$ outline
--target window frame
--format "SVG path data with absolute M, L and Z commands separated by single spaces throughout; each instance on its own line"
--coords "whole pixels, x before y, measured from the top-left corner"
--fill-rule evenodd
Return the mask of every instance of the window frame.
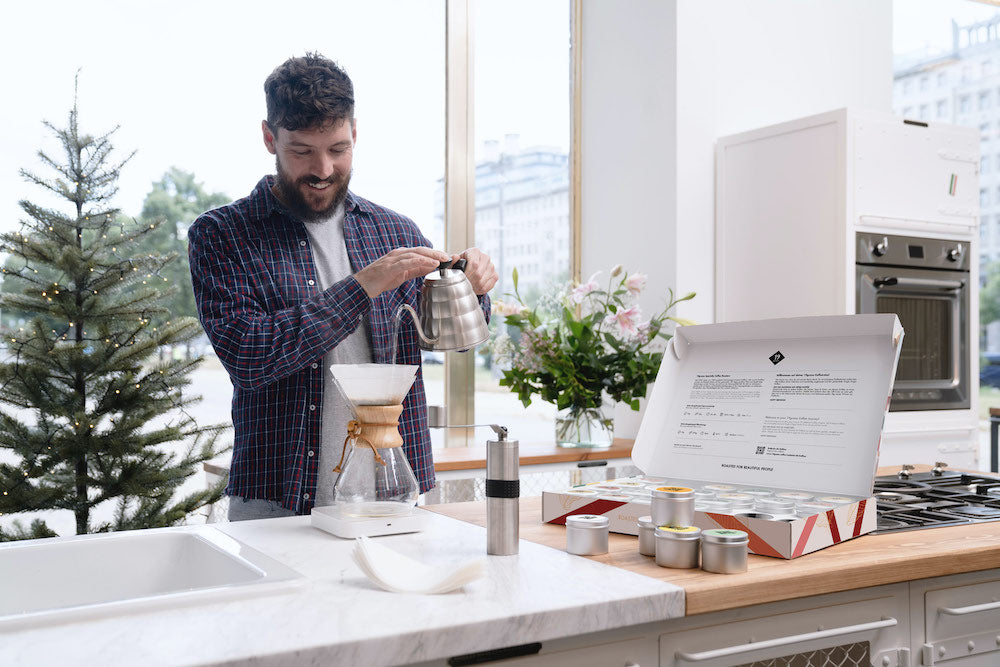
M 475 181 L 474 70 L 473 64 L 474 42 L 473 19 L 474 3 L 470 0 L 445 0 L 446 39 L 445 52 L 445 92 L 446 102 L 444 204 L 444 231 L 447 251 L 471 247 L 475 239 Z M 581 262 L 580 154 L 581 76 L 581 28 L 582 0 L 567 0 L 570 4 L 570 66 L 570 153 L 569 157 L 570 207 L 570 276 L 579 281 Z M 475 355 L 471 352 L 466 354 L 454 353 L 445 355 L 445 411 L 447 425 L 473 425 L 475 418 Z M 444 435 L 445 447 L 469 447 L 479 442 L 473 428 L 446 428 Z

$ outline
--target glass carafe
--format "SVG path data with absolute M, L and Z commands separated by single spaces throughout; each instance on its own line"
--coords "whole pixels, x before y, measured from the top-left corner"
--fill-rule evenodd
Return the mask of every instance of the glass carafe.
M 357 406 L 356 435 L 349 444 L 349 450 L 334 488 L 334 503 L 342 516 L 353 518 L 396 516 L 410 512 L 416 503 L 419 492 L 417 481 L 402 448 L 402 440 L 394 423 L 402 409 L 401 405 L 388 406 Z
M 403 441 L 398 429 L 398 420 L 403 408 L 402 403 L 415 377 L 416 366 L 388 364 L 361 364 L 357 365 L 333 365 L 330 369 L 337 385 L 350 402 L 355 418 L 350 423 L 345 441 L 346 459 L 339 467 L 339 476 L 334 486 L 333 503 L 341 517 L 358 519 L 405 515 L 415 506 L 419 492 L 418 483 L 402 447 Z

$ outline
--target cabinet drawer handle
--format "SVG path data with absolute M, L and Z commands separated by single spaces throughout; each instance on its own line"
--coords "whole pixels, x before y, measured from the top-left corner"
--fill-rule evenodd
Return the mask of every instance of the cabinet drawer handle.
M 700 662 L 738 655 L 758 650 L 784 646 L 792 644 L 874 630 L 896 626 L 897 619 L 889 617 L 881 620 L 862 624 L 818 631 L 718 649 L 696 653 L 677 652 L 676 657 L 681 660 L 688 662 Z
M 950 615 L 959 616 L 981 612 L 1000 609 L 1000 601 L 958 608 L 938 607 L 939 613 Z

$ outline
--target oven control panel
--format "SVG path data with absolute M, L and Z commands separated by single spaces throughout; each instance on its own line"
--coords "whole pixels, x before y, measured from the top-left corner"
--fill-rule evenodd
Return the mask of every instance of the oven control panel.
M 862 232 L 857 234 L 856 260 L 857 264 L 902 266 L 948 270 L 969 271 L 970 262 L 968 241 L 946 240 Z

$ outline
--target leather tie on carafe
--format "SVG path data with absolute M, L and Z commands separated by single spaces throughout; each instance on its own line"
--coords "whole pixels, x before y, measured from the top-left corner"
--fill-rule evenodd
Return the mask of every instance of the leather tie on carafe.
M 359 420 L 349 420 L 347 427 L 347 435 L 344 442 L 340 459 L 338 463 L 332 471 L 340 473 L 342 469 L 342 465 L 346 454 L 346 447 L 351 440 L 360 440 L 369 446 L 372 450 L 374 455 L 375 461 L 384 466 L 386 465 L 375 446 L 366 438 L 361 435 L 363 426 L 396 426 L 398 422 L 389 423 L 381 422 L 363 422 Z

